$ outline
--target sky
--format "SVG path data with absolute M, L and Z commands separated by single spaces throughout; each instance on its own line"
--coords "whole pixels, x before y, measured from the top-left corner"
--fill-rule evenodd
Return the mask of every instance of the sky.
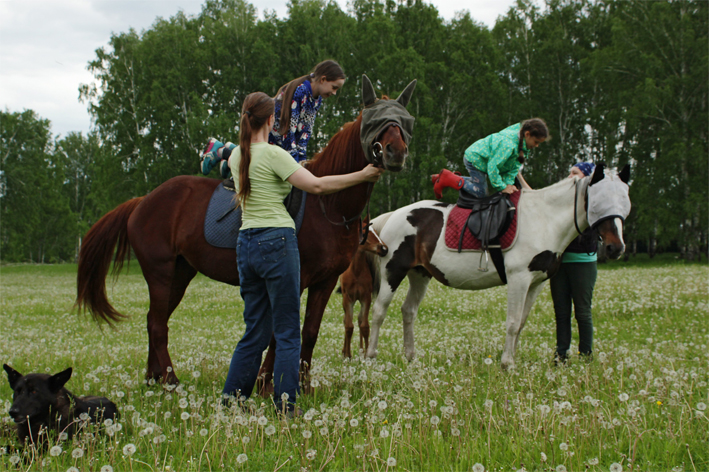
M 52 134 L 64 136 L 70 131 L 88 133 L 91 128 L 91 118 L 84 103 L 79 102 L 79 85 L 93 83 L 93 77 L 87 70 L 88 62 L 96 58 L 95 51 L 109 42 L 112 33 L 127 32 L 131 27 L 140 32 L 150 28 L 157 17 L 169 18 L 181 10 L 188 15 L 198 15 L 204 0 L 0 0 L 0 105 L 4 111 L 15 112 L 32 109 L 42 118 L 51 120 Z M 464 9 L 470 11 L 473 19 L 492 28 L 498 16 L 505 15 L 516 0 L 424 0 L 436 6 L 441 17 L 450 21 L 457 12 Z M 287 0 L 251 0 L 261 18 L 266 10 L 275 11 L 280 18 L 287 17 Z M 337 0 L 341 8 L 347 12 L 347 0 Z

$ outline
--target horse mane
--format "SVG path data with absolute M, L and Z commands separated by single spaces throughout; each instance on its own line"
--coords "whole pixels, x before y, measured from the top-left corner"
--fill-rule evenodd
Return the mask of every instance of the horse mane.
M 356 120 L 345 124 L 330 140 L 324 149 L 317 153 L 309 163 L 307 167 L 315 176 L 335 175 L 350 172 L 357 160 L 365 161 L 360 141 L 360 128 L 362 117 L 361 112 Z

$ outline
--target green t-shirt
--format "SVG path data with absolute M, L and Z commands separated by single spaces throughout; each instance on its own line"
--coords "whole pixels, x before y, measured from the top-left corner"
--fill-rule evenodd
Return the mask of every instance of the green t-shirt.
M 249 167 L 249 176 L 251 184 L 250 194 L 242 206 L 242 224 L 241 229 L 276 227 L 289 227 L 295 229 L 294 221 L 287 212 L 283 201 L 292 189 L 292 185 L 286 181 L 293 173 L 302 168 L 289 153 L 277 146 L 264 142 L 251 144 L 251 163 Z M 239 146 L 232 153 L 229 159 L 229 165 L 234 176 L 236 190 L 239 191 L 238 172 L 241 155 Z
M 521 124 L 517 123 L 497 133 L 492 134 L 475 142 L 465 151 L 464 156 L 476 169 L 488 175 L 492 187 L 497 191 L 505 189 L 506 185 L 513 185 L 522 164 L 518 162 L 518 152 Z M 526 157 L 530 151 L 523 140 L 523 151 Z

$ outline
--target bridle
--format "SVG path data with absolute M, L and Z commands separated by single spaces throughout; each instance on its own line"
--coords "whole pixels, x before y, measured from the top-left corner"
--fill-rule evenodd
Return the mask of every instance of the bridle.
M 344 226 L 347 231 L 349 231 L 349 225 L 358 219 L 360 220 L 360 229 L 361 237 L 360 245 L 364 245 L 367 240 L 369 232 L 369 225 L 362 225 L 361 214 L 366 207 L 368 221 L 370 218 L 370 211 L 369 206 L 374 183 L 368 181 L 366 194 L 367 194 L 365 207 L 349 219 L 342 216 L 343 221 L 335 221 L 329 218 L 324 204 L 322 200 L 322 196 L 318 196 L 319 204 L 323 215 L 327 221 L 336 226 Z M 368 155 L 365 156 L 368 162 L 372 164 L 376 167 L 383 167 L 383 147 L 380 141 L 376 141 L 371 144 L 370 150 L 372 158 Z M 382 130 L 379 136 L 383 136 L 385 131 L 391 126 L 400 126 L 395 122 L 389 122 Z

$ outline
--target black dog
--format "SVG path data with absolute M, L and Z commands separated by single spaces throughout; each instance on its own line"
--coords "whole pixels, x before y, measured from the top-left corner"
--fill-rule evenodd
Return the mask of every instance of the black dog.
M 93 396 L 77 397 L 63 387 L 72 375 L 71 367 L 54 375 L 35 373 L 24 376 L 4 363 L 3 368 L 7 373 L 10 386 L 14 390 L 13 401 L 9 413 L 17 425 L 18 438 L 21 444 L 37 444 L 41 428 L 63 431 L 71 437 L 78 428 L 78 423 L 73 421 L 83 413 L 87 413 L 91 421 L 99 423 L 106 419 L 115 419 L 117 408 L 115 404 L 106 398 Z

